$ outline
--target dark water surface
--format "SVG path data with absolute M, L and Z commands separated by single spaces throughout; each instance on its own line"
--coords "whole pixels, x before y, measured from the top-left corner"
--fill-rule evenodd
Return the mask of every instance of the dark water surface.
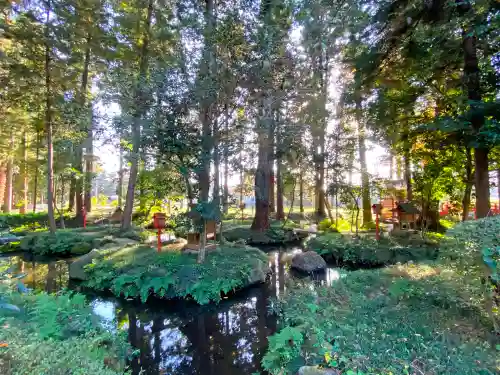
M 155 375 L 163 374 L 182 375 L 200 374 L 207 375 L 248 375 L 261 370 L 260 363 L 267 347 L 267 337 L 275 332 L 277 327 L 276 317 L 268 314 L 268 303 L 274 298 L 278 298 L 286 291 L 288 278 L 299 276 L 289 269 L 289 263 L 294 253 L 301 252 L 301 248 L 288 248 L 269 252 L 269 265 L 272 271 L 265 283 L 242 291 L 216 305 L 200 306 L 190 303 L 163 301 L 153 301 L 146 304 L 120 300 L 111 297 L 89 296 L 89 300 L 95 313 L 102 317 L 109 330 L 127 330 L 130 343 L 137 349 L 137 355 L 131 363 L 134 374 Z M 63 260 L 46 262 L 25 260 L 22 255 L 3 258 L 20 272 L 27 274 L 23 280 L 27 287 L 52 293 L 65 288 L 79 289 L 69 281 L 68 270 L 71 260 Z M 305 280 L 312 285 L 331 283 L 340 277 L 339 269 L 332 269 Z

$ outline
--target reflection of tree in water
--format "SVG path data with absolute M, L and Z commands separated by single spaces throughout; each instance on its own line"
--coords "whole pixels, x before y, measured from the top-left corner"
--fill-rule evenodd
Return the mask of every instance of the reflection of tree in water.
M 25 260 L 22 256 L 14 256 L 9 258 L 10 265 L 15 273 L 25 274 L 26 276 L 21 279 L 26 286 L 39 291 L 45 291 L 48 293 L 53 293 L 67 287 L 69 277 L 68 272 L 70 260 L 49 261 L 45 262 L 32 260 L 32 261 Z
M 129 337 L 132 344 L 141 351 L 132 364 L 136 375 L 141 368 L 147 374 L 192 374 L 215 375 L 250 374 L 260 370 L 260 362 L 267 345 L 267 336 L 275 330 L 274 320 L 267 315 L 267 303 L 270 291 L 263 287 L 252 290 L 247 298 L 235 302 L 225 301 L 218 306 L 200 307 L 189 307 L 173 313 L 149 312 L 140 315 L 133 309 L 129 309 Z

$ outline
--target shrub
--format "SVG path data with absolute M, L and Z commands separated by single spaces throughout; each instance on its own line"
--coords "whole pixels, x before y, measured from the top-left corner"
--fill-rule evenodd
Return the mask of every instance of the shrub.
M 108 243 L 112 242 L 112 238 L 108 237 L 101 233 L 86 233 L 82 230 L 59 230 L 54 234 L 49 232 L 35 233 L 28 235 L 21 240 L 20 246 L 21 250 L 27 251 L 37 255 L 51 255 L 66 256 L 72 254 L 76 254 L 80 255 L 88 252 L 93 248 L 98 248 Z
M 482 288 L 484 303 L 497 332 L 500 332 L 500 216 L 496 216 L 477 220 L 467 221 L 458 224 L 452 228 L 447 233 L 447 238 L 442 241 L 441 261 L 455 264 L 455 271 L 467 277 L 470 283 Z
M 218 302 L 221 298 L 221 293 L 226 293 L 248 285 L 261 279 L 267 271 L 267 256 L 260 250 L 243 246 L 228 245 L 216 250 L 212 250 L 207 253 L 207 258 L 204 263 L 198 265 L 196 255 L 173 251 L 158 253 L 153 249 L 148 247 L 134 247 L 121 250 L 110 255 L 95 259 L 93 263 L 87 266 L 88 280 L 84 284 L 94 290 L 109 290 L 117 296 L 130 297 L 137 297 L 145 302 L 151 294 L 161 298 L 191 298 L 200 304 L 206 304 L 212 301 Z
M 30 227 L 44 227 L 48 226 L 48 213 L 44 212 L 40 212 L 38 213 L 12 214 L 0 213 L 0 228 L 10 228 L 23 226 Z M 64 216 L 65 220 L 72 217 L 72 213 L 65 213 Z
M 21 295 L 14 292 L 8 292 L 8 302 L 15 306 L 20 306 L 20 311 L 14 312 L 10 310 L 0 309 L 0 322 L 2 326 L 0 333 L 0 342 L 8 344 L 0 349 L 0 373 L 5 374 L 10 373 L 8 369 L 15 369 L 14 373 L 19 375 L 46 374 L 112 375 L 123 374 L 128 347 L 123 334 L 115 335 L 105 331 L 101 328 L 98 317 L 92 314 L 84 296 L 63 294 L 58 296 L 43 294 Z
M 351 266 L 360 267 L 371 267 L 378 266 L 400 262 L 415 261 L 427 259 L 435 259 L 437 255 L 437 248 L 435 244 L 430 241 L 414 238 L 408 241 L 402 239 L 386 238 L 382 238 L 377 241 L 374 237 L 368 236 L 355 237 L 333 233 L 329 234 L 320 235 L 309 240 L 307 245 L 308 249 L 315 251 L 321 255 L 328 261 Z
M 318 230 L 324 231 L 332 226 L 332 224 L 333 224 L 331 220 L 327 218 L 326 218 L 319 222 L 318 226 Z
M 477 307 L 477 295 L 468 292 L 466 279 L 448 269 L 426 265 L 404 265 L 374 270 L 362 270 L 349 273 L 331 286 L 318 286 L 313 289 L 308 285 L 297 285 L 287 288 L 288 294 L 273 303 L 273 311 L 279 314 L 280 330 L 269 338 L 269 346 L 262 362 L 264 369 L 273 374 L 296 374 L 299 367 L 306 365 L 333 368 L 335 373 L 344 374 L 450 374 L 472 375 L 497 373 L 498 357 L 490 335 L 491 326 L 485 323 L 481 312 Z

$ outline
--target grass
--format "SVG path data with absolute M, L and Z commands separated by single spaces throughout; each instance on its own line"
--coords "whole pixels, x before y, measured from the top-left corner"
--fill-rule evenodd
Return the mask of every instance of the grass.
M 485 292 L 492 289 L 485 282 L 486 274 L 480 249 L 500 245 L 500 217 L 458 224 L 443 238 L 434 235 L 433 241 L 440 240 L 439 257 L 434 261 L 394 265 L 384 268 L 350 272 L 332 286 L 319 286 L 313 289 L 307 286 L 297 285 L 282 299 L 273 303 L 272 310 L 280 316 L 281 330 L 269 339 L 270 344 L 262 366 L 272 374 L 294 374 L 302 365 L 332 368 L 339 374 L 387 375 L 391 374 L 416 375 L 458 374 L 464 375 L 497 374 L 500 370 L 500 347 L 491 316 L 491 294 Z
M 191 299 L 200 304 L 220 301 L 223 295 L 262 280 L 267 272 L 267 257 L 261 250 L 244 246 L 226 245 L 207 252 L 207 257 L 204 263 L 200 264 L 196 262 L 196 255 L 174 250 L 158 253 L 151 248 L 140 246 L 124 249 L 109 255 L 97 259 L 85 268 L 89 279 L 83 284 L 92 289 L 100 291 L 109 290 L 117 296 L 139 298 L 144 302 L 151 296 L 170 299 L 177 298 Z
M 423 239 L 417 234 L 410 237 L 384 237 L 377 241 L 373 236 L 367 235 L 363 235 L 359 237 L 354 237 L 346 234 L 336 233 L 327 233 L 310 238 L 306 246 L 310 250 L 315 251 L 322 256 L 329 262 L 339 265 L 344 265 L 356 267 L 376 267 L 401 262 L 416 261 L 428 259 L 435 259 L 437 256 L 437 241 L 435 237 Z

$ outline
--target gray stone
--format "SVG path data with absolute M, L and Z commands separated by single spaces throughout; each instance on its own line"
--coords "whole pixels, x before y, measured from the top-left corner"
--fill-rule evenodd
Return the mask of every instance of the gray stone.
M 292 262 L 291 267 L 299 271 L 307 273 L 323 270 L 327 267 L 327 265 L 323 258 L 320 255 L 313 251 L 308 251 L 306 252 L 297 254 L 292 258 Z
M 8 244 L 12 242 L 16 242 L 20 241 L 20 238 L 13 235 L 9 235 L 1 237 L 0 238 L 0 245 L 3 245 Z
M 259 283 L 265 282 L 266 277 L 269 270 L 268 264 L 259 259 L 253 259 L 251 263 L 252 267 L 252 269 L 248 277 L 248 285 L 251 285 Z
M 339 375 L 340 373 L 339 371 L 334 369 L 328 368 L 321 368 L 317 366 L 301 366 L 297 374 L 298 375 Z
M 103 254 L 95 248 L 88 253 L 78 258 L 70 264 L 69 269 L 69 276 L 71 279 L 82 280 L 87 280 L 87 275 L 84 270 L 85 266 L 92 263 L 93 259 L 97 258 Z

